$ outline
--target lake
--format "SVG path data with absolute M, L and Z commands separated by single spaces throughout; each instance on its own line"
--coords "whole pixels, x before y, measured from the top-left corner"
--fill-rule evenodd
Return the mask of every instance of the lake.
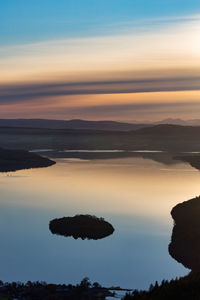
M 149 159 L 137 157 L 129 158 L 101 159 L 89 160 L 62 158 L 56 159 L 57 164 L 51 167 L 0 174 L 0 230 L 1 248 L 0 263 L 1 267 L 0 278 L 4 281 L 34 281 L 39 280 L 57 283 L 77 283 L 87 276 L 92 282 L 96 281 L 105 286 L 120 286 L 124 288 L 148 288 L 151 282 L 159 281 L 187 274 L 188 270 L 171 258 L 168 253 L 168 245 L 170 240 L 173 223 L 170 213 L 171 209 L 178 203 L 192 198 L 199 195 L 200 172 L 189 165 L 184 163 L 166 164 Z M 77 240 L 51 234 L 49 230 L 49 221 L 53 219 L 78 214 L 90 214 L 103 217 L 114 226 L 115 230 L 114 234 L 104 239 L 98 240 Z

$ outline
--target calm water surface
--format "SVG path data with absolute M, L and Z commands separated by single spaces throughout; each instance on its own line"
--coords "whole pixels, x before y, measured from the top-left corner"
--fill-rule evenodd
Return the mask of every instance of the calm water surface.
M 189 273 L 186 269 L 171 258 L 168 253 L 168 247 L 173 223 L 169 213 L 172 207 L 178 203 L 191 198 L 200 194 L 200 172 L 183 163 L 168 166 L 148 159 L 136 158 L 126 158 L 122 159 L 96 160 L 58 159 L 56 165 L 48 168 L 20 171 L 14 173 L 0 174 L 0 237 L 1 243 L 0 268 L 0 278 L 5 281 L 14 281 L 41 280 L 58 283 L 78 283 L 85 276 L 106 286 L 115 285 L 130 288 L 147 288 L 152 281 L 172 278 Z M 52 235 L 49 230 L 48 225 L 50 220 L 57 217 L 72 216 L 79 213 L 93 214 L 106 219 L 116 228 L 113 235 L 98 241 L 78 240 Z

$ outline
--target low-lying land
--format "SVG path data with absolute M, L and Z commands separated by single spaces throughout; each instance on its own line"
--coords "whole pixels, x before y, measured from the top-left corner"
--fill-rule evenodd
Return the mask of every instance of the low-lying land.
M 20 170 L 25 169 L 36 168 L 47 167 L 52 165 L 56 163 L 48 158 L 42 157 L 40 155 L 23 150 L 12 150 L 4 149 L 0 148 L 0 172 L 8 172 Z

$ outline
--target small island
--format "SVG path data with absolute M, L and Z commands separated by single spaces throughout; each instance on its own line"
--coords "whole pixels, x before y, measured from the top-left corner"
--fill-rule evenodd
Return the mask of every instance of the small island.
M 96 216 L 86 215 L 77 215 L 73 217 L 64 217 L 59 219 L 55 219 L 49 222 L 49 228 L 53 235 L 54 234 L 61 235 L 67 237 L 72 237 L 75 239 L 81 238 L 82 239 L 91 239 L 96 240 L 104 238 L 112 234 L 113 234 L 114 230 L 113 226 L 102 218 L 97 218 Z
M 26 169 L 34 168 L 38 168 L 51 166 L 55 164 L 55 162 L 45 157 L 40 156 L 40 155 L 23 150 L 16 150 L 4 149 L 0 148 L 0 172 L 8 172 Z
M 185 267 L 190 269 L 195 272 L 200 272 L 200 196 L 195 198 L 184 202 L 177 205 L 172 209 L 171 214 L 174 221 L 174 226 L 171 239 L 171 243 L 169 245 L 169 252 L 172 257 L 177 261 L 183 264 Z

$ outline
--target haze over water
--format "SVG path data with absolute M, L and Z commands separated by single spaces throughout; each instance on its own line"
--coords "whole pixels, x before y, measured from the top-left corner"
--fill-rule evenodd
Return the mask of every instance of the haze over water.
M 149 159 L 137 158 L 123 158 L 125 159 L 93 160 L 57 159 L 57 165 L 47 168 L 19 171 L 12 173 L 1 173 L 0 178 L 1 197 L 0 202 L 0 228 L 1 250 L 0 263 L 1 267 L 0 276 L 5 281 L 14 281 L 41 280 L 57 283 L 77 283 L 85 276 L 106 286 L 112 285 L 130 288 L 146 288 L 156 280 L 169 279 L 189 273 L 186 269 L 171 258 L 168 253 L 168 245 L 170 241 L 173 223 L 170 214 L 171 209 L 178 203 L 199 195 L 200 172 L 186 164 L 180 163 L 172 165 L 165 165 Z M 103 217 L 113 225 L 115 229 L 114 234 L 104 239 L 96 241 L 90 240 L 76 240 L 54 235 L 50 232 L 48 226 L 51 219 L 83 213 Z

